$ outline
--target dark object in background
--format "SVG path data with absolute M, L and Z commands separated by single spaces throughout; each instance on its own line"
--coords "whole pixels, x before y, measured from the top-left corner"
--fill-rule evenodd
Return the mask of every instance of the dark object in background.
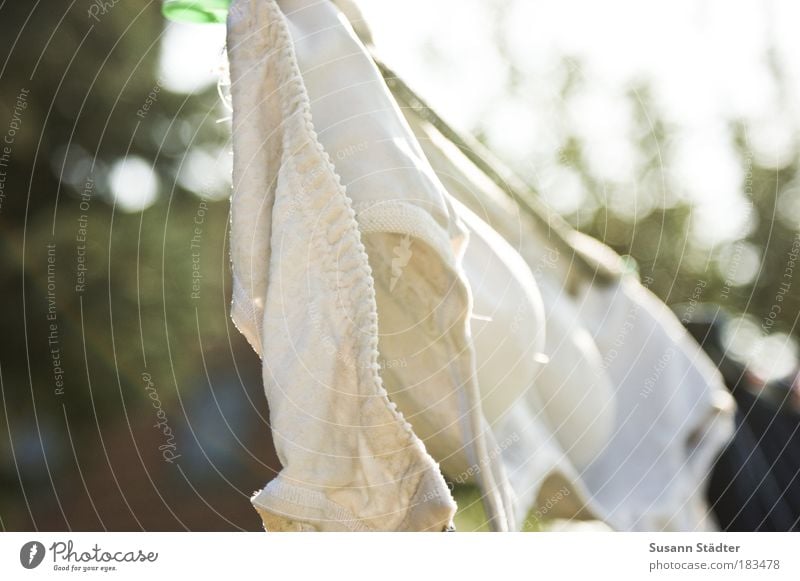
M 715 463 L 706 493 L 708 501 L 723 531 L 800 531 L 800 414 L 790 406 L 790 389 L 784 381 L 761 386 L 743 363 L 728 357 L 722 339 L 723 328 L 728 317 L 720 307 L 713 305 L 691 308 L 691 317 L 682 317 L 685 326 L 719 368 L 728 387 L 737 402 L 736 429 L 734 436 Z

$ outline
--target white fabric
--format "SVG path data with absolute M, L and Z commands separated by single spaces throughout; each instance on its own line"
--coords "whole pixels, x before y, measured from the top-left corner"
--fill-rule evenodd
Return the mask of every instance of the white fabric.
M 581 475 L 594 500 L 602 508 L 606 522 L 624 530 L 701 530 L 712 528 L 703 499 L 705 481 L 716 453 L 732 434 L 732 403 L 716 369 L 667 307 L 635 280 L 627 279 L 607 289 L 586 288 L 577 299 L 583 320 L 592 333 L 603 359 L 603 365 L 615 385 L 616 419 L 613 434 L 602 451 Z
M 419 439 L 389 401 L 379 373 L 375 292 L 367 257 L 351 205 L 313 128 L 308 99 L 297 63 L 287 21 L 274 1 L 243 0 L 233 3 L 228 20 L 228 44 L 233 98 L 234 188 L 232 207 L 231 254 L 235 285 L 232 318 L 262 357 L 274 441 L 283 470 L 252 500 L 270 530 L 442 530 L 451 523 L 455 507 L 442 476 Z
M 378 310 L 383 379 L 392 398 L 446 469 L 453 466 L 475 471 L 498 530 L 509 529 L 510 496 L 499 459 L 488 457 L 491 440 L 481 413 L 468 320 L 471 297 L 458 263 L 465 246 L 465 232 L 449 203 L 447 193 L 438 181 L 365 49 L 333 5 L 310 0 L 292 0 L 279 3 L 287 15 L 302 78 L 311 103 L 312 117 L 322 145 L 331 157 L 352 202 L 372 268 Z
M 617 407 L 613 384 L 603 365 L 602 357 L 592 336 L 581 320 L 581 313 L 567 293 L 546 276 L 540 276 L 539 280 L 546 307 L 548 364 L 542 368 L 536 379 L 537 390 L 542 402 L 542 410 L 553 429 L 553 435 L 576 470 L 582 470 L 598 455 L 604 450 L 614 430 Z
M 229 18 L 228 43 L 234 112 L 234 194 L 232 200 L 231 255 L 234 279 L 232 318 L 262 358 L 274 440 L 284 470 L 252 499 L 268 530 L 441 530 L 450 524 L 455 507 L 440 470 L 457 483 L 477 482 L 495 531 L 520 529 L 531 509 L 548 518 L 599 518 L 619 529 L 698 529 L 704 513 L 699 494 L 710 460 L 729 431 L 728 414 L 715 414 L 722 398 L 719 377 L 663 306 L 632 279 L 605 290 L 573 279 L 567 257 L 549 250 L 545 233 L 535 230 L 480 173 L 419 120 L 410 117 L 422 149 L 358 38 L 331 2 L 314 0 L 234 0 Z M 663 352 L 674 353 L 665 373 L 649 377 Z M 588 251 L 607 261 L 606 247 L 588 244 Z M 622 328 L 631 341 L 622 348 L 615 343 Z M 645 381 L 650 385 L 647 397 L 636 397 Z

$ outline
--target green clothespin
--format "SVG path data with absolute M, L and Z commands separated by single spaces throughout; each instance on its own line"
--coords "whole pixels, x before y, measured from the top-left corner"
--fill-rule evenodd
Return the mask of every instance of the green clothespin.
M 165 0 L 162 6 L 162 13 L 164 17 L 173 21 L 195 23 L 224 23 L 226 19 L 231 0 Z

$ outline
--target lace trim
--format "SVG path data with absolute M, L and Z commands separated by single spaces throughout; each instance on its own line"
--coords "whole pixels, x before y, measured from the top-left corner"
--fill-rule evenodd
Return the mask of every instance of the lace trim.
M 229 32 L 234 31 L 238 37 L 247 39 L 259 34 L 264 27 L 270 49 L 263 58 L 277 57 L 277 87 L 283 122 L 281 126 L 282 134 L 281 171 L 292 170 L 300 179 L 301 187 L 312 210 L 326 213 L 319 221 L 329 225 L 319 246 L 327 253 L 337 244 L 343 245 L 355 259 L 346 263 L 341 260 L 329 260 L 329 274 L 338 274 L 338 283 L 332 275 L 333 284 L 339 286 L 344 278 L 349 289 L 354 326 L 370 332 L 359 334 L 359 360 L 369 364 L 359 366 L 359 380 L 372 385 L 391 417 L 400 427 L 404 438 L 427 465 L 415 475 L 422 481 L 426 472 L 433 470 L 441 480 L 441 488 L 446 491 L 447 487 L 434 461 L 401 413 L 390 399 L 379 373 L 377 309 L 373 279 L 366 252 L 350 200 L 329 156 L 318 139 L 312 120 L 310 104 L 295 55 L 293 44 L 285 17 L 274 0 L 267 0 L 263 5 L 269 22 L 261 22 L 241 6 L 241 2 L 235 3 L 229 15 Z M 235 49 L 251 56 L 255 55 L 254 43 L 243 42 Z M 322 189 L 333 193 L 331 197 L 313 196 Z M 316 503 L 325 496 L 318 495 L 304 497 Z M 271 493 L 273 489 L 268 485 L 262 492 Z M 413 495 L 404 501 L 411 503 Z

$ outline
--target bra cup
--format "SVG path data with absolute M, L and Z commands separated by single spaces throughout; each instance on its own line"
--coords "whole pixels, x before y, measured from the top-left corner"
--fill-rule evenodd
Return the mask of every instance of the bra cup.
M 545 324 L 542 300 L 530 269 L 515 250 L 498 234 L 469 210 L 458 204 L 457 211 L 470 232 L 462 265 L 471 288 L 473 298 L 472 337 L 476 354 L 476 365 L 483 410 L 490 424 L 494 425 L 499 422 L 510 408 L 526 399 L 526 393 L 532 388 L 541 363 L 541 354 L 545 345 Z
M 582 469 L 601 453 L 613 433 L 616 415 L 614 388 L 605 370 L 603 361 L 591 335 L 578 319 L 578 314 L 569 297 L 560 291 L 554 292 L 544 283 L 541 288 L 547 314 L 547 353 L 549 361 L 540 371 L 535 384 L 538 398 L 544 414 L 558 441 L 576 468 Z
M 533 417 L 550 425 L 557 442 L 577 468 L 583 468 L 600 453 L 612 434 L 615 418 L 614 389 L 603 367 L 603 362 L 590 334 L 580 323 L 574 308 L 566 295 L 542 294 L 528 267 L 511 246 L 469 210 L 459 206 L 458 212 L 471 233 L 462 265 L 473 293 L 472 335 L 476 353 L 476 363 L 483 409 L 490 424 L 495 425 L 513 405 L 526 405 Z

